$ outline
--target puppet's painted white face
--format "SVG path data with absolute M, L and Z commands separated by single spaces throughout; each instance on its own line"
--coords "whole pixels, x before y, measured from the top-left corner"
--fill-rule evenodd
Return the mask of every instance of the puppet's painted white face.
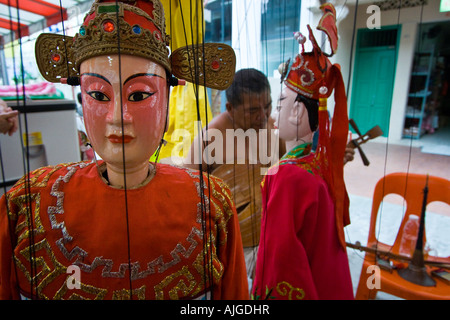
M 83 62 L 80 67 L 83 114 L 89 139 L 95 150 L 106 163 L 118 165 L 123 165 L 123 145 L 125 150 L 125 167 L 130 168 L 148 161 L 157 148 L 161 140 L 166 122 L 167 102 L 168 95 L 166 73 L 164 68 L 148 59 L 127 55 L 121 55 L 121 64 L 118 55 L 105 55 L 91 58 Z M 119 66 L 122 71 L 119 75 Z
M 292 141 L 300 139 L 309 134 L 311 134 L 309 123 L 308 113 L 303 102 L 295 101 L 297 97 L 297 93 L 286 86 L 281 93 L 278 101 L 277 108 L 278 113 L 275 116 L 275 124 L 278 128 L 280 138 L 286 141 Z

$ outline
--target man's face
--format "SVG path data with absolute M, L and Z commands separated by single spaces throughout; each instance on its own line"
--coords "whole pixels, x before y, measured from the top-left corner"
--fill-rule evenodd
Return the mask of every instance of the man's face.
M 167 107 L 167 85 L 165 69 L 148 59 L 127 55 L 121 55 L 120 74 L 119 73 L 119 55 L 106 55 L 88 59 L 80 65 L 83 114 L 88 136 L 95 150 L 105 162 L 117 165 L 123 165 L 123 151 L 125 151 L 125 167 L 130 168 L 149 160 L 159 144 L 165 127 Z
M 245 130 L 252 128 L 256 130 L 266 128 L 267 122 L 272 110 L 272 101 L 269 89 L 260 93 L 242 93 L 242 103 L 236 106 L 232 106 L 230 109 L 236 127 Z

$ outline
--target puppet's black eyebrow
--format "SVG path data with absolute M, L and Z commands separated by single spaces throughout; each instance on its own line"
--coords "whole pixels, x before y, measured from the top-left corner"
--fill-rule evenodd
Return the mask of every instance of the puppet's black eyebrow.
M 139 74 L 135 74 L 131 76 L 124 81 L 124 84 L 129 81 L 137 77 L 146 76 L 154 76 L 158 77 L 163 78 L 163 77 L 157 74 L 149 73 L 137 73 Z
M 97 77 L 105 81 L 109 84 L 111 85 L 110 81 L 108 79 L 101 75 L 96 73 L 83 73 L 82 76 L 87 75 Z

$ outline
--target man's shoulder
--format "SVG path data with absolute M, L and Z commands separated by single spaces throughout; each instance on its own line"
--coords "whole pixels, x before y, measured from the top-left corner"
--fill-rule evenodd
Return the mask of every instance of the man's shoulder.
M 233 125 L 229 118 L 227 111 L 221 113 L 212 119 L 211 122 L 203 129 L 214 129 L 222 131 L 224 131 L 228 129 L 233 129 Z

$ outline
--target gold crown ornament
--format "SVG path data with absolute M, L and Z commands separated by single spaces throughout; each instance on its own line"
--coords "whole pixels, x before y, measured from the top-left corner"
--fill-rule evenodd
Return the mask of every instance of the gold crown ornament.
M 38 68 L 45 79 L 50 82 L 65 82 L 69 79 L 68 83 L 76 85 L 79 74 L 80 65 L 84 60 L 97 56 L 109 54 L 127 54 L 147 58 L 161 65 L 170 73 L 191 82 L 222 90 L 226 89 L 232 82 L 235 70 L 235 54 L 232 48 L 224 44 L 217 43 L 199 44 L 181 48 L 177 50 L 169 57 L 169 46 L 170 38 L 165 32 L 164 8 L 159 0 L 95 0 L 90 10 L 86 15 L 78 33 L 73 37 L 55 34 L 41 34 L 37 39 L 35 49 Z

